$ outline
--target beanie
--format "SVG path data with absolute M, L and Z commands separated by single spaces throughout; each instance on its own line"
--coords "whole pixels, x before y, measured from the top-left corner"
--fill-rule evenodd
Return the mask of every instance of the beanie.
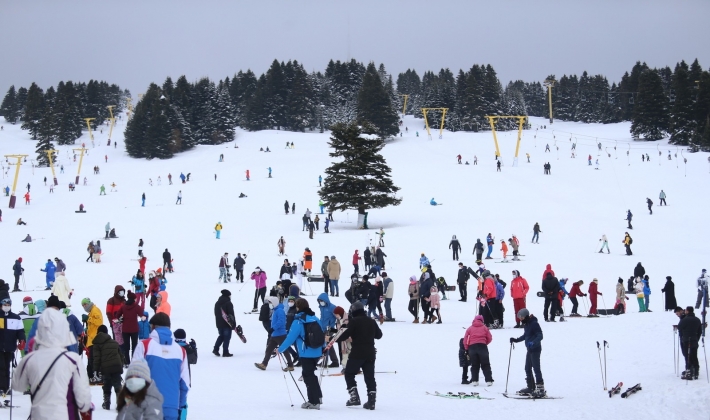
M 23 298 L 23 305 L 31 304 L 33 303 L 33 299 L 29 296 L 27 296 Z
M 351 305 L 350 309 L 350 313 L 354 314 L 357 311 L 364 311 L 364 306 L 362 302 L 358 301 L 357 301 Z
M 149 324 L 154 326 L 155 327 L 170 327 L 170 319 L 168 315 L 164 313 L 157 313 L 150 319 Z
M 83 306 L 88 305 L 92 303 L 90 299 L 91 298 L 84 298 L 83 300 L 82 298 L 81 305 Z
M 126 379 L 134 377 L 143 379 L 147 382 L 151 382 L 150 368 L 146 362 L 142 359 L 133 359 L 130 364 L 126 371 Z
M 35 304 L 36 310 L 37 308 L 37 313 L 42 313 L 46 308 L 46 304 L 45 300 L 41 300 L 40 298 Z
M 130 300 L 135 300 L 136 296 L 134 292 L 129 290 L 127 293 L 127 299 Z
M 59 299 L 56 295 L 51 295 L 47 300 L 47 306 L 49 307 L 53 307 L 57 308 L 62 309 L 62 307 L 66 307 L 66 305 L 62 302 Z
M 18 260 L 21 264 L 23 261 L 22 257 L 19 257 Z
M 186 338 L 186 332 L 183 330 L 185 329 L 176 329 L 173 334 L 175 338 L 176 339 L 185 340 Z
M 100 325 L 98 328 L 98 332 L 108 333 L 108 328 L 104 325 Z
M 223 289 L 221 292 L 222 295 L 225 296 L 231 296 L 231 291 L 230 291 L 227 289 Z
M 528 309 L 524 308 L 518 312 L 517 317 L 519 319 L 524 319 L 530 315 Z
M 345 312 L 343 307 L 338 306 L 334 309 L 333 313 L 336 315 L 340 315 L 339 316 L 343 317 Z

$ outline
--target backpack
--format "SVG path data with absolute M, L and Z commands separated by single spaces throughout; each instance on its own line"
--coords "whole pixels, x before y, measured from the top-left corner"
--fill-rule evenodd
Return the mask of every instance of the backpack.
M 192 338 L 189 343 L 186 344 L 185 349 L 188 362 L 188 364 L 196 364 L 197 362 L 198 357 L 196 343 Z
M 629 236 L 629 244 L 630 246 L 633 242 L 633 239 Z
M 306 347 L 311 348 L 322 348 L 325 341 L 325 334 L 322 329 L 319 323 L 315 321 L 311 322 L 303 322 L 305 335 L 303 340 Z

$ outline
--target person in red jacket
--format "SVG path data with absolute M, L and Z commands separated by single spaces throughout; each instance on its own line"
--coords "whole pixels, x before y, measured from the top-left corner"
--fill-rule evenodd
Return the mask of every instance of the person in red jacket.
M 544 281 L 548 273 L 551 273 L 554 278 L 555 274 L 553 269 L 552 271 L 551 264 L 547 264 L 546 269 L 543 273 L 542 278 L 543 282 Z
M 149 306 L 155 311 L 156 309 L 157 297 L 160 290 L 160 280 L 152 270 L 149 275 L 149 279 L 148 290 L 147 292 L 150 296 L 150 301 Z
M 478 386 L 479 372 L 482 369 L 487 386 L 493 385 L 493 381 L 488 349 L 488 345 L 492 340 L 492 336 L 489 330 L 484 324 L 484 318 L 480 315 L 476 315 L 471 326 L 466 331 L 463 341 L 464 347 L 469 356 L 471 367 L 471 381 L 474 386 Z
M 128 291 L 126 303 L 115 313 L 117 319 L 122 319 L 122 334 L 123 342 L 122 351 L 124 355 L 124 364 L 129 365 L 132 356 L 137 346 L 139 329 L 138 319 L 143 315 L 143 310 L 140 305 L 136 302 L 136 296 L 132 291 Z
M 142 257 L 138 260 L 139 262 L 139 266 L 140 270 L 143 274 L 144 278 L 145 276 L 145 264 L 146 266 L 147 258 L 144 256 L 140 256 Z
M 361 259 L 360 255 L 359 257 L 359 252 L 360 251 L 356 250 L 355 251 L 352 258 L 352 263 L 354 267 L 354 274 L 360 275 L 359 274 L 359 262 Z
M 578 317 L 582 316 L 577 313 L 578 303 L 577 297 L 584 297 L 588 294 L 583 294 L 580 289 L 584 283 L 582 279 L 578 281 L 573 283 L 573 285 L 569 293 L 569 298 L 573 305 L 572 310 L 569 316 L 572 317 Z
M 512 275 L 513 273 L 514 278 L 511 283 L 510 292 L 513 299 L 514 307 L 514 313 L 517 314 L 521 309 L 526 308 L 526 296 L 529 290 L 529 286 L 526 279 L 522 278 L 518 270 L 513 270 Z M 521 328 L 520 320 L 516 318 L 516 326 L 513 328 Z
M 114 293 L 112 297 L 108 299 L 105 313 L 110 324 L 113 338 L 121 345 L 123 345 L 121 329 L 122 326 L 118 319 L 117 313 L 125 303 L 126 300 L 125 295 L 125 288 L 120 285 L 116 285 L 114 289 Z
M 589 287 L 588 292 L 591 303 L 589 314 L 588 317 L 598 317 L 597 312 L 597 295 L 601 295 L 603 294 L 597 291 L 598 285 L 598 281 L 595 277 Z
M 486 326 L 492 326 L 496 317 L 496 310 L 497 306 L 496 297 L 496 289 L 495 284 L 489 270 L 483 270 L 482 277 L 484 278 L 482 294 L 481 295 L 481 308 L 479 313 L 483 314 Z

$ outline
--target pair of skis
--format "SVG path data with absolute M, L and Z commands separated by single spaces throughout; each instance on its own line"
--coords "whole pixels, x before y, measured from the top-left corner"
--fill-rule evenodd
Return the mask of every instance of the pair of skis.
M 426 392 L 427 395 L 436 396 L 445 398 L 450 399 L 475 400 L 492 400 L 495 398 L 482 397 L 479 393 L 475 392 L 467 393 L 463 392 L 459 392 L 455 393 L 454 392 L 440 393 L 436 390 L 434 393 Z

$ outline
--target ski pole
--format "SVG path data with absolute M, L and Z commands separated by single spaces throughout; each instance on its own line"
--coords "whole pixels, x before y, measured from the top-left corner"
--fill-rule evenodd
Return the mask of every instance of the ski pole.
M 606 390 L 606 387 L 604 385 L 604 376 L 602 367 L 601 356 L 601 349 L 600 344 L 597 340 L 596 345 L 597 343 L 598 352 L 600 367 L 600 371 L 602 378 L 603 385 L 605 390 Z
M 677 364 L 677 352 L 675 344 L 676 340 L 676 330 L 674 325 L 673 332 L 673 340 L 674 360 L 674 372 L 677 376 L 678 373 Z
M 710 382 L 710 376 L 708 376 L 708 372 L 707 357 L 705 346 L 704 337 L 702 339 L 704 358 L 706 366 L 706 377 L 709 384 Z
M 586 295 L 582 297 L 584 299 L 582 299 L 585 309 L 585 310 L 588 314 L 589 316 L 589 310 L 587 305 L 586 296 Z
M 297 382 L 291 371 L 289 369 L 289 373 L 293 380 L 295 385 L 296 385 L 297 389 L 302 397 L 305 403 L 306 402 L 307 402 L 299 387 Z M 281 357 L 284 357 L 280 355 L 278 355 Z
M 605 340 L 603 341 L 604 347 L 604 390 L 607 390 L 607 367 L 606 352 L 606 348 L 610 347 L 609 346 L 607 341 Z
M 507 370 L 506 381 L 505 394 L 507 394 L 508 390 L 508 386 L 510 367 L 511 359 L 512 355 L 512 351 L 514 348 L 514 343 L 510 343 L 509 358 L 508 368 Z
M 278 357 L 281 369 L 283 373 L 285 383 L 287 390 L 292 409 L 294 407 L 287 380 L 286 375 L 283 364 L 281 359 L 281 355 L 279 353 L 279 357 Z
M 603 295 L 601 295 L 605 310 L 606 316 L 608 317 L 610 316 L 608 312 L 607 305 L 606 307 L 605 301 L 603 297 Z

